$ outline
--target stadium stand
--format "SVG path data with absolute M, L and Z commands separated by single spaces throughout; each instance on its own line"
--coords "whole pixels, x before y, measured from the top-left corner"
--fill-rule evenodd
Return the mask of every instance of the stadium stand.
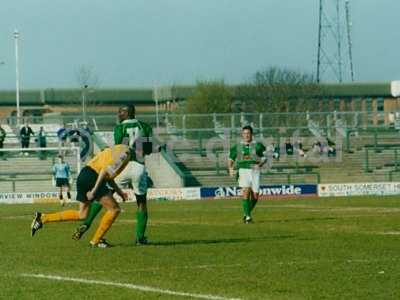
M 400 169 L 400 161 L 395 154 L 395 149 L 398 149 L 400 155 L 400 144 L 385 144 L 397 140 L 397 133 L 392 131 L 381 135 L 368 134 L 352 136 L 350 142 L 352 151 L 338 151 L 338 157 L 319 157 L 314 155 L 313 160 L 309 157 L 297 159 L 293 156 L 282 155 L 279 161 L 274 161 L 270 169 L 263 171 L 262 183 L 318 183 L 363 182 L 386 181 L 390 180 L 389 172 L 395 168 Z M 184 173 L 195 178 L 199 185 L 208 186 L 216 186 L 231 185 L 235 183 L 234 179 L 228 176 L 226 167 L 227 153 L 207 151 L 205 147 L 199 148 L 208 141 L 188 140 L 182 142 L 178 139 L 173 142 L 173 153 L 179 161 L 178 165 Z M 304 147 L 309 150 L 312 146 L 312 137 L 300 137 L 305 142 Z M 372 142 L 380 142 L 377 144 L 369 144 Z M 368 161 L 366 157 L 366 150 L 368 154 Z M 373 172 L 366 170 L 373 168 Z
M 46 160 L 40 160 L 35 152 L 33 152 L 28 156 L 21 156 L 19 152 L 14 153 L 8 155 L 6 160 L 0 160 L 0 190 L 3 192 L 41 192 L 54 190 L 52 183 L 52 166 L 58 153 L 57 151 L 49 151 Z M 66 161 L 70 164 L 73 177 L 77 171 L 76 155 L 66 155 Z
M 57 132 L 60 127 L 60 124 L 49 124 L 43 123 L 45 124 L 30 124 L 30 126 L 36 135 L 39 131 L 41 126 L 42 127 L 43 127 L 46 134 L 48 144 L 57 144 L 58 142 Z
M 263 131 L 263 137 L 271 137 L 266 140 L 280 146 L 280 158 L 274 160 L 271 168 L 263 170 L 262 183 L 317 183 L 368 182 L 393 180 L 400 177 L 400 143 L 398 143 L 398 131 L 393 128 L 365 128 L 349 129 L 338 145 L 336 157 L 311 157 L 307 152 L 307 158 L 285 155 L 284 150 L 284 144 L 291 136 L 298 129 L 294 128 L 286 128 L 282 132 L 277 129 L 269 128 Z M 227 175 L 227 151 L 224 152 L 223 131 L 213 129 L 200 133 L 195 131 L 187 131 L 167 132 L 166 124 L 162 124 L 159 137 L 161 144 L 166 144 L 166 149 L 164 155 L 169 157 L 168 162 L 174 165 L 174 169 L 186 186 L 216 186 L 233 185 L 237 182 Z M 42 161 L 41 172 L 37 172 L 37 158 L 35 154 L 28 157 L 21 157 L 17 156 L 9 157 L 7 161 L 0 161 L 0 188 L 5 191 L 27 191 L 52 190 L 51 181 L 50 167 L 52 158 L 50 155 L 46 161 Z M 35 132 L 43 125 L 48 135 L 48 147 L 57 146 L 58 142 L 56 135 L 60 123 L 32 123 L 31 126 Z M 103 145 L 96 149 L 101 149 L 106 144 L 113 144 L 113 134 L 110 130 L 115 118 L 107 117 L 110 124 L 95 133 L 94 139 L 102 141 Z M 15 126 L 3 125 L 7 133 L 5 148 L 20 148 L 18 136 L 18 131 Z M 310 151 L 316 139 L 306 127 L 299 130 L 300 136 L 295 137 L 302 140 L 305 151 Z M 225 149 L 229 149 L 229 145 L 225 145 Z M 103 123 L 100 118 L 97 123 Z M 258 131 L 257 137 L 261 136 Z
M 2 128 L 5 130 L 7 135 L 5 140 L 4 145 L 5 148 L 14 147 L 19 147 L 20 143 L 18 137 L 18 136 L 14 131 L 10 125 L 6 124 L 2 124 Z
M 41 192 L 54 190 L 52 183 L 52 167 L 55 158 L 60 152 L 51 150 L 44 150 L 45 154 L 45 159 L 39 159 L 38 152 L 29 150 L 29 156 L 22 155 L 22 151 L 14 151 L 21 147 L 19 136 L 19 129 L 15 126 L 11 126 L 6 124 L 1 126 L 6 130 L 7 136 L 4 145 L 4 149 L 9 151 L 4 152 L 0 160 L 0 190 L 3 192 Z M 58 123 L 43 124 L 39 123 L 34 123 L 29 125 L 35 133 L 39 132 L 40 127 L 43 126 L 46 133 L 47 141 L 47 148 L 59 146 L 59 141 L 56 133 L 60 126 Z M 73 154 L 67 151 L 65 159 L 70 163 L 72 170 L 72 175 L 76 174 L 77 170 L 76 153 Z M 35 141 L 35 137 L 31 137 L 30 149 L 37 146 Z M 68 142 L 66 146 L 72 146 Z

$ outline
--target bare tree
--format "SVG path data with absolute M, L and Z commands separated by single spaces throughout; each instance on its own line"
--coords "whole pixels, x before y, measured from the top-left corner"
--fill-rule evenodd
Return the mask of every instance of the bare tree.
M 96 90 L 98 87 L 99 79 L 92 66 L 84 65 L 80 65 L 77 69 L 75 73 L 77 81 L 79 85 L 80 89 L 80 96 L 78 97 L 79 101 L 82 105 L 82 113 L 83 119 L 86 119 L 86 113 L 92 110 L 96 105 Z
M 319 88 L 313 76 L 308 74 L 302 73 L 288 69 L 274 67 L 270 67 L 264 70 L 256 72 L 248 83 L 241 85 L 237 88 L 236 94 L 238 99 L 245 103 L 244 110 L 248 112 L 284 112 L 305 111 L 314 105 L 312 98 L 316 95 Z
M 81 87 L 88 86 L 92 87 L 96 87 L 98 85 L 99 81 L 98 77 L 95 72 L 93 67 L 92 66 L 84 65 L 80 65 L 76 71 L 76 78 L 80 86 Z

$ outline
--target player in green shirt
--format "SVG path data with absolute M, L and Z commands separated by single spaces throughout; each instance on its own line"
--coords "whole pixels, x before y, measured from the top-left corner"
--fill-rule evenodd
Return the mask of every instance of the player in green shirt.
M 148 219 L 147 202 L 148 177 L 144 162 L 145 162 L 145 156 L 152 153 L 152 138 L 153 134 L 151 126 L 135 118 L 135 107 L 132 105 L 120 107 L 118 115 L 120 122 L 114 129 L 114 140 L 115 144 L 127 144 L 131 149 L 131 160 L 128 165 L 120 175 L 115 179 L 119 185 L 132 188 L 135 194 L 137 202 L 136 222 L 136 245 L 143 245 L 148 243 L 145 233 Z
M 243 222 L 247 224 L 252 222 L 252 218 L 251 213 L 257 202 L 259 197 L 260 173 L 261 168 L 267 160 L 266 155 L 266 147 L 261 143 L 253 141 L 253 130 L 251 126 L 244 126 L 242 129 L 242 141 L 238 144 L 233 145 L 230 150 L 228 165 L 230 175 L 233 176 L 238 172 L 238 183 L 242 190 L 243 199 L 242 202 L 244 214 Z

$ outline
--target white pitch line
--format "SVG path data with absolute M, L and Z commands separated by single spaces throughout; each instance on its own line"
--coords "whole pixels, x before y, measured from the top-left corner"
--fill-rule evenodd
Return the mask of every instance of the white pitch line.
M 113 282 L 109 281 L 91 280 L 80 278 L 65 277 L 52 275 L 38 274 L 30 274 L 24 273 L 20 276 L 26 277 L 46 279 L 52 280 L 63 281 L 67 281 L 80 283 L 100 285 L 121 287 L 131 289 L 138 290 L 146 292 L 152 292 L 161 294 L 165 294 L 177 296 L 189 297 L 198 299 L 217 300 L 242 300 L 239 298 L 228 298 L 219 296 L 203 294 L 198 294 L 183 292 L 174 291 L 165 289 L 155 288 L 154 287 L 138 285 L 125 283 Z
M 171 267 L 169 266 L 164 268 L 160 267 L 139 268 L 135 268 L 135 270 L 133 271 L 93 271 L 83 272 L 81 273 L 87 275 L 102 272 L 107 273 L 105 272 L 112 273 L 119 273 L 128 274 L 130 273 L 147 271 L 151 272 L 158 271 L 162 271 L 174 269 L 178 270 L 181 269 L 202 269 L 223 268 L 233 268 L 245 266 L 242 264 L 231 264 L 227 265 L 203 265 L 185 266 Z
M 25 219 L 32 219 L 33 214 L 32 216 L 31 214 L 29 215 L 22 215 L 8 216 L 0 217 L 0 220 L 8 220 Z

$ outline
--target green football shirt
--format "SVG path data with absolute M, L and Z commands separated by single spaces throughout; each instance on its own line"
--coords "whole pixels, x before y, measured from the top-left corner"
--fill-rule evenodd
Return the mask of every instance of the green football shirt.
M 125 144 L 129 146 L 131 150 L 131 160 L 139 162 L 144 164 L 144 155 L 152 153 L 152 146 L 151 139 L 153 132 L 151 126 L 146 123 L 139 121 L 135 119 L 127 119 L 116 125 L 114 129 L 114 144 Z M 141 157 L 137 157 L 136 152 L 136 142 L 142 142 L 143 154 L 145 154 Z
M 248 144 L 241 142 L 240 144 L 236 144 L 230 148 L 229 158 L 233 161 L 235 161 L 237 169 L 243 168 L 244 169 L 251 169 L 255 164 L 259 163 L 261 158 L 266 158 L 265 153 L 266 149 L 264 145 L 258 142 L 253 141 Z

